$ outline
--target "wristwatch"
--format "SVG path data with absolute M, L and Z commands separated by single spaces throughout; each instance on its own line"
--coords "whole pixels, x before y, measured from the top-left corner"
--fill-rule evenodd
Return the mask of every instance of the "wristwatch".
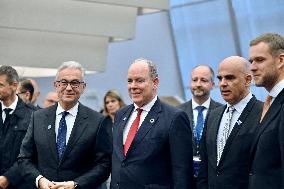
M 78 187 L 78 183 L 74 181 L 73 180 L 74 184 L 74 188 L 77 188 Z

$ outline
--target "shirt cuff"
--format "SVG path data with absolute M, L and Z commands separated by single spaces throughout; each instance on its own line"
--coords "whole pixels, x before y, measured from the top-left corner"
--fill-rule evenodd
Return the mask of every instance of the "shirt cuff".
M 39 180 L 44 177 L 41 175 L 39 175 L 36 179 L 35 183 L 37 188 L 39 188 Z

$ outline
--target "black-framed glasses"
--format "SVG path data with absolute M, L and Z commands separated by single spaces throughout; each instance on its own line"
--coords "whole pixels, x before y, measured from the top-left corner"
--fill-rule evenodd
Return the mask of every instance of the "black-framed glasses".
M 62 80 L 57 80 L 59 81 L 55 81 L 59 84 L 60 87 L 67 88 L 68 85 L 71 84 L 69 85 L 73 88 L 79 88 L 81 84 L 83 84 L 86 82 L 75 80 L 70 81 Z

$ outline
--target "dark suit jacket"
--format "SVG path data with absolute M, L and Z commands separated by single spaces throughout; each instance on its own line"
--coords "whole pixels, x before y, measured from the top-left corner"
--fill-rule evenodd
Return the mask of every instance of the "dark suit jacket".
M 198 189 L 246 189 L 248 186 L 248 175 L 249 153 L 251 148 L 252 142 L 257 130 L 257 125 L 262 109 L 262 102 L 259 101 L 253 96 L 244 109 L 230 134 L 225 146 L 218 167 L 217 164 L 217 137 L 220 123 L 224 112 L 227 106 L 219 107 L 212 111 L 208 118 L 208 122 L 206 130 L 206 133 L 201 151 L 201 162 L 200 171 L 198 177 Z
M 189 117 L 191 130 L 193 131 L 194 127 L 193 117 L 192 100 L 189 101 L 184 103 L 179 106 L 179 108 L 186 112 L 188 116 Z M 211 99 L 210 102 L 209 108 L 205 119 L 204 126 L 205 126 L 207 122 L 208 116 L 212 110 L 218 107 L 222 106 L 222 104 Z M 194 135 L 192 135 L 193 153 L 193 155 L 197 155 L 197 146 L 194 137 Z
M 250 166 L 249 189 L 284 189 L 284 88 L 276 98 L 269 109 L 261 123 L 257 126 L 260 128 L 258 134 L 255 138 L 251 152 Z
M 193 168 L 192 155 L 191 132 L 187 115 L 182 111 L 163 103 L 158 99 L 153 106 L 140 127 L 125 157 L 123 150 L 123 131 L 134 108 L 134 105 L 130 105 L 118 111 L 115 118 L 113 136 L 114 147 L 113 151 L 111 189 L 116 189 L 191 189 L 193 182 Z
M 108 178 L 111 166 L 111 154 L 112 150 L 111 133 L 110 127 L 104 127 L 102 115 L 80 104 L 79 103 L 78 112 L 70 137 L 61 161 L 58 160 L 56 146 L 55 123 L 57 104 L 50 107 L 36 111 L 32 116 L 30 125 L 22 144 L 18 161 L 23 175 L 29 182 L 34 183 L 38 175 L 42 175 L 51 181 L 75 181 L 79 184 L 79 188 L 88 189 L 94 189 Z
M 22 189 L 27 189 L 28 187 L 27 183 L 24 183 L 22 178 L 20 172 L 17 161 L 17 157 L 19 153 L 21 144 L 24 137 L 26 133 L 30 120 L 33 109 L 28 106 L 18 97 L 18 102 L 14 111 L 11 116 L 10 127 L 12 130 L 11 135 L 7 136 L 0 136 L 1 148 L 0 152 L 2 157 L 0 163 L 0 168 L 1 170 L 0 175 L 3 175 L 7 177 L 10 183 L 9 189 L 15 188 Z M 0 129 L 3 126 L 2 115 L 0 121 Z M 0 111 L 2 110 L 1 103 L 0 105 Z

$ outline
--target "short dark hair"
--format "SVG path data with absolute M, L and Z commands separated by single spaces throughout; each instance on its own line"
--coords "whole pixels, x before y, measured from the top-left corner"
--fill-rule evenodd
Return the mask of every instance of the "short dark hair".
M 17 82 L 19 81 L 19 77 L 17 72 L 13 67 L 4 65 L 0 67 L 0 75 L 6 75 L 7 77 L 7 82 L 10 84 L 14 83 L 12 82 Z
M 20 87 L 21 91 L 19 92 L 24 93 L 27 91 L 30 93 L 30 97 L 29 100 L 30 102 L 32 98 L 34 93 L 34 88 L 30 80 L 28 79 L 21 79 L 20 82 Z
M 250 46 L 254 46 L 262 42 L 267 43 L 269 45 L 270 49 L 270 53 L 274 56 L 279 54 L 280 53 L 284 52 L 284 37 L 279 34 L 275 33 L 266 33 L 254 39 L 250 42 Z

